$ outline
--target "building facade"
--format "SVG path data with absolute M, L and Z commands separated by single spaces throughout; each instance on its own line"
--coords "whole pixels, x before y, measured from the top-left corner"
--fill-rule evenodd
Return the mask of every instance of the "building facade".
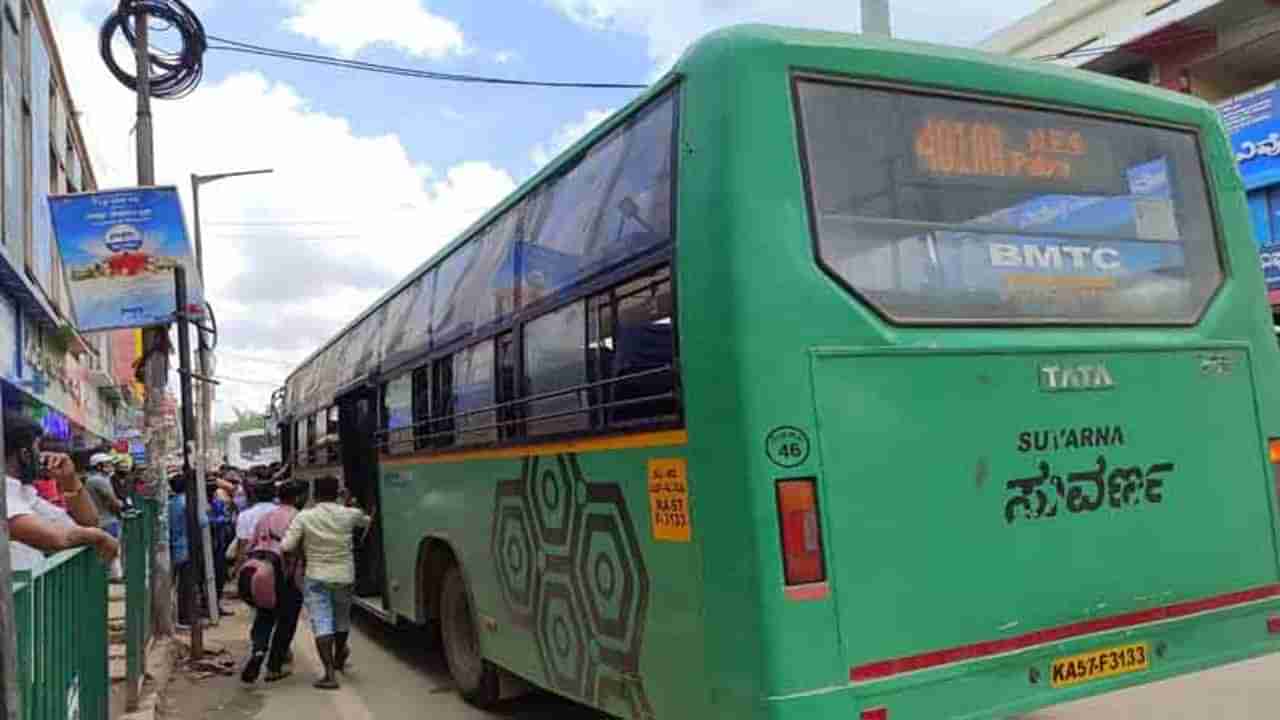
M 132 378 L 132 361 L 137 355 L 136 333 L 129 331 L 83 335 L 76 330 L 74 310 L 54 239 L 47 201 L 48 195 L 96 190 L 96 180 L 43 0 L 0 0 L 0 223 L 0 394 L 5 410 L 21 412 L 41 421 L 49 439 L 69 450 L 84 450 L 114 439 L 121 429 L 135 424 L 139 394 Z
M 979 45 L 984 50 L 1095 71 L 1194 95 L 1218 105 L 1231 138 L 1246 187 L 1272 312 L 1280 316 L 1280 105 L 1280 61 L 1280 0 L 1058 0 L 1000 31 Z

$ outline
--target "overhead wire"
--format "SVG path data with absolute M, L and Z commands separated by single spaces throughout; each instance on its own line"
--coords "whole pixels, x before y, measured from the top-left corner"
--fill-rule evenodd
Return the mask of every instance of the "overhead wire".
M 611 89 L 644 89 L 648 85 L 633 83 L 530 80 L 458 73 L 449 73 L 354 60 L 332 56 L 296 51 L 283 50 L 235 40 L 209 34 L 208 39 L 220 44 L 211 44 L 208 49 L 262 56 L 366 72 L 421 79 L 461 83 L 550 88 Z
M 178 99 L 190 94 L 198 85 L 204 74 L 204 54 L 208 46 L 205 30 L 197 15 L 181 0 L 119 0 L 117 7 L 104 21 L 99 34 L 99 52 L 110 73 L 127 88 L 136 92 L 138 88 L 137 77 L 122 67 L 115 57 L 113 43 L 118 32 L 132 49 L 136 46 L 137 37 L 133 26 L 137 13 L 143 12 L 162 23 L 155 28 L 159 31 L 176 31 L 182 42 L 181 49 L 174 51 L 151 45 L 147 48 L 152 70 L 150 77 L 150 95 L 159 99 Z

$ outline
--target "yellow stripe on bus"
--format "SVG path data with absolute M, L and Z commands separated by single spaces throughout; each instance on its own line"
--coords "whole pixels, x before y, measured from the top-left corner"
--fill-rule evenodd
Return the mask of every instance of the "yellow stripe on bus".
M 556 442 L 501 448 L 441 453 L 420 453 L 402 456 L 381 455 L 382 464 L 392 466 L 444 463 L 488 459 L 508 459 L 539 455 L 594 452 L 614 450 L 683 445 L 688 444 L 688 432 L 684 430 L 640 433 L 618 436 Z

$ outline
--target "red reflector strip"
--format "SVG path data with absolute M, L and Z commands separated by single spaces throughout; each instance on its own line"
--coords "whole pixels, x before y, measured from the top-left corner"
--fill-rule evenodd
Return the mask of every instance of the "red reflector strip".
M 812 584 L 786 587 L 785 592 L 786 597 L 791 600 L 800 601 L 822 600 L 830 597 L 830 587 L 829 583 L 824 582 Z
M 1179 618 L 1280 596 L 1280 583 L 1233 593 L 1109 617 L 1075 623 L 998 640 L 994 640 L 857 666 L 850 669 L 850 681 L 865 682 L 960 662 L 1017 651 L 1044 644 L 1140 625 Z
M 861 720 L 888 720 L 889 716 L 888 709 L 884 707 L 871 709 L 862 711 L 860 715 Z

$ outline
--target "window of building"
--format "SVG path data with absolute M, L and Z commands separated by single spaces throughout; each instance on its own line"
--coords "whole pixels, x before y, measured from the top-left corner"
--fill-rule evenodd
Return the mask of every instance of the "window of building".
M 51 81 L 50 59 L 43 35 L 28 14 L 30 76 L 27 89 L 30 116 L 28 150 L 31 161 L 29 184 L 29 226 L 32 239 L 30 265 L 38 284 L 48 296 L 53 297 L 55 285 L 52 272 L 53 255 L 51 222 L 47 208 L 47 198 L 51 184 L 50 121 L 49 88 Z
M 3 132 L 3 235 L 5 243 L 18 268 L 25 266 L 26 246 L 22 229 L 25 225 L 23 193 L 23 132 Z M 3 128 L 22 128 L 24 116 L 22 94 L 23 70 L 22 36 L 19 22 L 10 5 L 6 5 L 0 25 L 0 60 L 3 64 Z
M 23 239 L 25 268 L 29 276 L 34 277 L 35 273 L 32 227 L 32 130 L 33 126 L 31 92 L 32 74 L 31 70 L 32 18 L 30 8 L 23 3 L 22 7 L 20 44 L 21 90 L 21 118 L 19 139 L 21 158 L 18 178 L 21 185 L 20 200 L 23 209 L 21 214 L 22 224 L 18 231 Z

